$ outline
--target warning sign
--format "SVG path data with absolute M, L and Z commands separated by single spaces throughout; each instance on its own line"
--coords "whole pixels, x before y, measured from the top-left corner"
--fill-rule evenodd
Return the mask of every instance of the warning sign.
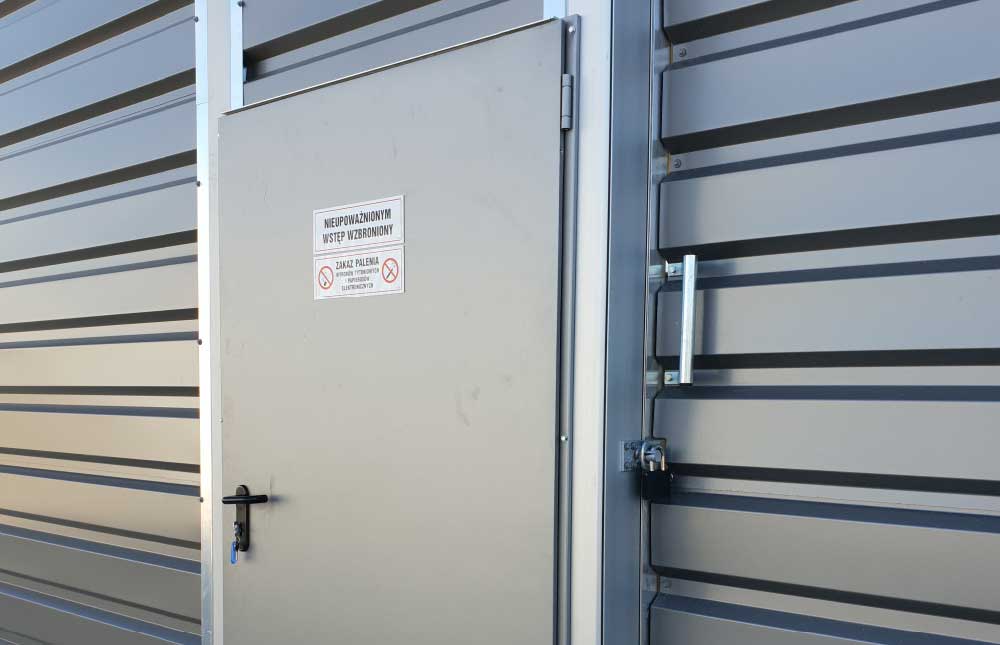
M 352 253 L 314 257 L 314 299 L 321 299 L 402 293 L 404 289 L 404 255 L 402 246 L 394 246 Z
M 313 211 L 314 254 L 339 252 L 354 249 L 403 243 L 404 237 L 404 201 L 402 196 L 388 198 L 348 205 L 322 209 Z

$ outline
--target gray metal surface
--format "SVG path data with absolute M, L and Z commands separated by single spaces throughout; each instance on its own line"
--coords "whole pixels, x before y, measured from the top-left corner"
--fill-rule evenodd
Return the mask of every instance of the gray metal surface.
M 224 572 L 225 638 L 236 643 L 323 642 L 333 632 L 352 641 L 551 643 L 554 634 L 555 528 L 559 308 L 560 176 L 559 88 L 563 54 L 560 22 L 549 23 L 236 113 L 221 122 L 221 368 L 224 490 L 243 483 L 273 500 L 254 509 L 252 550 Z M 312 210 L 397 193 L 406 197 L 406 293 L 372 298 L 313 301 L 310 239 Z M 276 583 L 280 585 L 282 612 L 274 612 Z
M 249 103 L 454 45 L 542 19 L 544 0 L 409 0 L 397 3 L 371 0 L 330 3 L 323 0 L 296 0 L 290 3 L 279 0 L 264 0 L 247 4 L 244 12 L 245 38 L 249 64 L 245 100 Z
M 197 370 L 194 228 L 193 10 L 184 0 L 100 0 L 84 3 L 36 0 L 0 14 L 0 274 L 0 560 L 0 641 L 22 643 L 194 643 L 199 626 Z
M 655 251 L 671 263 L 692 252 L 699 256 L 695 386 L 664 389 L 654 402 L 650 434 L 667 440 L 676 484 L 670 504 L 651 504 L 649 543 L 643 554 L 660 578 L 644 587 L 654 594 L 648 613 L 651 643 L 1000 643 L 1000 594 L 989 566 L 1000 554 L 1000 472 L 993 458 L 1000 383 L 1000 236 L 996 183 L 990 169 L 1000 147 L 1000 49 L 988 25 L 996 22 L 997 4 L 988 1 L 772 2 L 665 0 L 665 41 L 652 60 L 662 63 L 663 110 L 652 116 L 666 154 L 651 160 L 668 171 L 650 182 L 659 200 Z M 669 282 L 657 293 L 655 357 L 665 369 L 677 369 L 681 307 L 680 286 Z

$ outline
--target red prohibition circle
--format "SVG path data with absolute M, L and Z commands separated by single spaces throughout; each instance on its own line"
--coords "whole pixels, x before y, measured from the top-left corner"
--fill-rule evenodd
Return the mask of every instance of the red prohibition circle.
M 399 275 L 399 267 L 398 263 L 395 259 L 390 257 L 384 261 L 381 267 L 381 272 L 383 279 L 387 284 L 391 284 L 395 282 Z
M 333 286 L 334 280 L 334 273 L 331 267 L 325 264 L 320 270 L 318 274 L 318 283 L 321 289 L 328 290 Z

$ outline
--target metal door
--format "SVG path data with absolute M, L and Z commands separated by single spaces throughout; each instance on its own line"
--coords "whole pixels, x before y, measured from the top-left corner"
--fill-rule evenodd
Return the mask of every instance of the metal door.
M 562 22 L 552 21 L 254 106 L 222 118 L 220 184 L 223 477 L 227 494 L 242 485 L 270 500 L 250 507 L 250 548 L 224 571 L 225 639 L 241 645 L 287 643 L 550 643 L 554 632 L 556 476 L 560 286 Z M 314 299 L 313 210 L 400 195 L 405 215 L 400 292 L 361 298 Z M 235 517 L 226 506 L 227 526 Z
M 992 27 L 1000 20 L 1000 3 L 990 1 L 788 2 L 666 0 L 654 3 L 652 145 L 650 224 L 652 258 L 673 263 L 697 255 L 697 280 L 651 280 L 648 357 L 668 373 L 682 368 L 671 382 L 652 372 L 659 390 L 650 401 L 646 433 L 666 441 L 674 489 L 645 506 L 643 603 L 639 614 L 647 643 L 697 645 L 777 643 L 1000 643 L 1000 467 L 996 458 L 1000 445 L 1000 199 L 994 162 L 1000 149 L 1000 44 Z M 693 385 L 676 385 L 683 372 L 684 291 L 696 308 Z

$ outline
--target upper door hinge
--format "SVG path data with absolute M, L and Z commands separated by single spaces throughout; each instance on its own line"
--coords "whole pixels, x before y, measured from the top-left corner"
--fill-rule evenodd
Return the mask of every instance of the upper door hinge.
M 573 129 L 574 113 L 574 77 L 570 74 L 562 74 L 561 79 L 561 93 L 560 122 L 561 130 L 565 131 Z

